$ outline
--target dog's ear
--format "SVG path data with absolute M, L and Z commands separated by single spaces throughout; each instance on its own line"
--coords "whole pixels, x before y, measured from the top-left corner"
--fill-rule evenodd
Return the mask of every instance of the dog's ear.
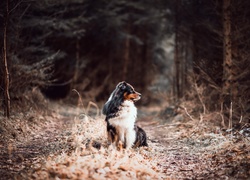
M 128 84 L 124 81 L 121 82 L 116 86 L 122 90 L 125 90 L 127 85 Z
M 127 85 L 127 82 L 125 81 L 120 82 L 119 84 L 123 85 Z
M 122 87 L 123 90 L 126 89 L 127 85 L 128 84 L 124 81 L 123 80 Z

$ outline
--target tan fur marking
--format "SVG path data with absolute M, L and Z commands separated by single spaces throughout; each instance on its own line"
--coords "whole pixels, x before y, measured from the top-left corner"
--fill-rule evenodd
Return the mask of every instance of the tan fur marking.
M 135 93 L 133 94 L 127 94 L 127 92 L 125 92 L 124 95 L 124 99 L 127 100 L 131 100 L 139 98 L 139 95 Z

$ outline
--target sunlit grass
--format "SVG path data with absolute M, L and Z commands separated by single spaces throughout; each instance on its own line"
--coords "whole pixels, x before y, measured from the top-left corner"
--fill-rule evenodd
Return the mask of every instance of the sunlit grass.
M 151 152 L 152 148 L 142 148 L 126 150 L 127 149 L 118 150 L 114 147 L 108 145 L 106 135 L 106 126 L 103 115 L 93 118 L 84 113 L 80 113 L 71 120 L 72 124 L 68 132 L 64 132 L 66 136 L 65 140 L 69 146 L 59 154 L 52 154 L 51 156 L 47 157 L 43 164 L 37 169 L 31 173 L 31 176 L 36 179 L 109 179 L 161 179 L 163 175 L 159 166 L 158 166 L 153 152 Z M 69 112 L 74 111 L 80 112 L 79 109 L 72 109 L 67 112 L 73 114 L 77 112 Z M 95 143 L 101 146 L 97 149 L 94 143 Z

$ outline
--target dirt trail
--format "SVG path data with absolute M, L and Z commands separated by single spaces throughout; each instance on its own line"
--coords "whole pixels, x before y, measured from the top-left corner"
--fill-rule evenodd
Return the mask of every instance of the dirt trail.
M 18 136 L 19 140 L 15 141 L 15 140 L 2 141 L 2 147 L 0 151 L 0 175 L 1 173 L 0 179 L 6 180 L 8 179 L 12 179 L 20 177 L 18 174 L 22 171 L 26 169 L 32 168 L 33 165 L 42 161 L 43 161 L 44 157 L 49 155 L 50 153 L 54 153 L 60 150 L 59 138 L 61 133 L 65 128 L 63 119 L 50 117 L 47 119 L 42 121 L 46 124 L 43 124 L 39 127 L 33 128 L 31 133 L 29 137 L 28 137 L 21 132 Z M 31 130 L 31 127 L 28 128 Z M 21 131 L 23 131 L 20 127 Z
M 173 178 L 174 179 L 246 179 L 250 177 L 250 158 L 249 139 L 243 138 L 239 138 L 235 141 L 226 136 L 222 135 L 222 133 L 209 130 L 205 125 L 185 122 L 170 122 L 166 124 L 160 124 L 156 116 L 149 113 L 139 117 L 138 124 L 144 128 L 149 137 L 150 155 L 157 163 L 158 167 L 164 175 L 163 179 Z M 43 125 L 32 133 L 30 137 L 26 137 L 22 142 L 16 142 L 4 144 L 1 148 L 0 153 L 0 179 L 37 179 L 32 176 L 33 169 L 38 170 L 47 157 L 57 154 L 66 149 L 70 151 L 71 148 L 76 148 L 71 144 L 74 139 L 74 133 L 71 128 L 78 127 L 73 117 L 79 117 L 80 110 L 76 111 L 74 107 L 60 107 L 56 106 L 56 110 L 53 116 L 48 116 Z M 126 170 L 121 168 L 121 172 Z
M 186 120 L 180 121 L 171 121 L 165 124 L 160 124 L 159 121 L 152 121 L 157 117 L 148 117 L 144 118 L 141 118 L 139 123 L 144 127 L 148 134 L 151 142 L 151 146 L 155 148 L 161 154 L 157 157 L 159 160 L 159 165 L 162 167 L 167 179 L 171 178 L 176 179 L 250 179 L 250 138 L 241 136 L 237 131 L 233 136 L 229 133 L 224 133 L 217 129 L 212 129 L 208 125 L 192 122 L 191 123 Z

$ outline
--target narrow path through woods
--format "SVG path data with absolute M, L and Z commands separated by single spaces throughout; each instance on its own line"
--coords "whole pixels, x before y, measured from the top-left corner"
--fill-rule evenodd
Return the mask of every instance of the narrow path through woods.
M 148 112 L 143 115 L 146 109 L 144 109 L 138 119 L 138 124 L 144 128 L 148 135 L 149 141 L 149 151 L 151 154 L 150 158 L 157 162 L 157 166 L 160 170 L 160 175 L 165 174 L 158 179 L 165 179 L 169 178 L 178 179 L 233 179 L 246 179 L 250 177 L 250 159 L 249 138 L 243 137 L 238 137 L 234 140 L 216 129 L 212 130 L 206 125 L 193 122 L 186 120 L 182 122 L 172 122 L 160 124 L 156 116 Z M 41 126 L 33 129 L 30 137 L 25 137 L 22 142 L 9 142 L 3 146 L 0 151 L 0 179 L 37 179 L 37 176 L 31 175 L 36 171 L 40 172 L 41 164 L 48 160 L 48 156 L 56 156 L 56 154 L 60 154 L 63 149 L 67 152 L 73 151 L 77 148 L 72 144 L 75 135 L 73 129 L 79 126 L 74 117 L 80 117 L 81 110 L 71 107 L 62 107 L 56 106 L 53 114 L 46 117 L 40 117 L 41 119 L 46 118 Z M 93 125 L 97 120 L 102 121 L 100 116 L 93 120 Z M 79 128 L 75 131 L 89 131 L 88 129 Z M 54 176 L 60 176 L 60 173 L 55 171 Z M 126 171 L 126 168 L 120 168 L 119 171 Z M 33 117 L 35 122 L 39 117 Z M 90 135 L 96 131 L 90 130 Z M 118 177 L 112 174 L 110 177 Z M 83 137 L 82 141 L 87 142 Z M 75 166 L 73 161 L 71 165 Z
M 234 134 L 224 132 L 209 123 L 205 124 L 198 121 L 194 122 L 185 119 L 181 121 L 174 121 L 163 124 L 160 124 L 158 120 L 153 120 L 157 117 L 144 116 L 146 117 L 140 119 L 140 124 L 144 127 L 151 139 L 151 146 L 161 153 L 161 155 L 157 157 L 158 161 L 164 172 L 167 178 L 180 179 L 250 179 L 250 138 L 242 136 L 239 132 L 234 132 Z
M 42 121 L 40 122 L 36 122 L 37 126 L 31 127 L 27 127 L 31 132 L 30 136 L 26 136 L 25 132 L 23 132 L 25 128 L 20 126 L 20 131 L 23 131 L 17 136 L 21 136 L 18 141 L 11 140 L 7 140 L 4 142 L 0 142 L 3 144 L 0 153 L 0 175 L 1 173 L 0 179 L 6 180 L 8 179 L 21 178 L 19 173 L 24 170 L 32 168 L 34 164 L 38 163 L 43 161 L 45 157 L 52 153 L 56 153 L 58 151 L 63 148 L 59 142 L 62 132 L 67 128 L 67 123 L 65 123 L 66 119 L 57 117 L 50 116 L 45 117 L 29 117 L 35 121 Z

